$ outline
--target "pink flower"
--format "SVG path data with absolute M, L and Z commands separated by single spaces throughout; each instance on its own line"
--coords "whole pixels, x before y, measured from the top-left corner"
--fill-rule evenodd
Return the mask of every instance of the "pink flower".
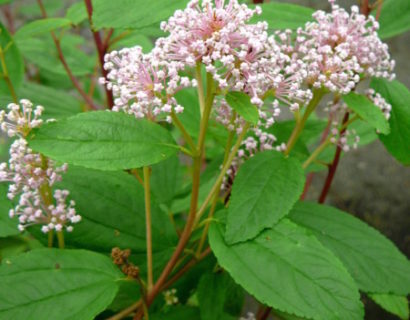
M 153 54 L 142 54 L 142 47 L 138 47 L 122 49 L 120 52 L 114 51 L 106 55 L 104 68 L 109 71 L 106 79 L 101 79 L 101 83 L 105 84 L 112 91 L 115 98 L 113 111 L 118 111 L 122 110 L 139 118 L 147 117 L 152 119 L 157 117 L 161 113 L 169 114 L 173 111 L 179 113 L 183 111 L 183 107 L 179 105 L 173 95 L 183 88 L 191 86 L 196 86 L 196 80 L 191 80 L 186 77 L 182 77 L 177 73 L 183 68 L 180 63 L 156 59 Z
M 316 21 L 307 23 L 305 27 L 298 30 L 298 34 L 294 48 L 289 47 L 289 42 L 285 42 L 284 46 L 288 51 L 301 57 L 306 63 L 308 67 L 307 81 L 315 87 L 324 87 L 334 92 L 349 93 L 360 80 L 360 74 L 391 79 L 395 77 L 393 71 L 395 63 L 390 57 L 387 45 L 383 43 L 378 36 L 377 32 L 379 25 L 372 15 L 367 18 L 359 12 L 358 6 L 353 6 L 350 14 L 332 2 L 332 13 L 327 13 L 320 11 L 315 12 L 313 16 Z

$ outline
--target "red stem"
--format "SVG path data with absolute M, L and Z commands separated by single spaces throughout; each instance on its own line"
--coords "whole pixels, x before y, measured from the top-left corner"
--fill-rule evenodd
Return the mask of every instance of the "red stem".
M 99 31 L 92 31 L 93 36 L 96 46 L 98 54 L 99 61 L 101 69 L 101 73 L 104 78 L 108 77 L 107 76 L 107 70 L 104 69 L 104 57 L 106 53 L 107 47 L 108 38 L 103 42 Z M 90 27 L 92 30 L 92 17 L 93 9 L 91 0 L 84 0 L 87 10 Z M 106 94 L 107 104 L 111 110 L 114 104 L 112 91 L 108 89 L 104 85 Z M 110 35 L 113 33 L 111 32 L 108 34 Z
M 253 0 L 254 5 L 255 4 L 259 4 L 264 3 L 264 0 Z
M 60 60 L 67 74 L 74 86 L 88 105 L 93 109 L 95 110 L 99 109 L 94 103 L 91 97 L 89 97 L 85 91 L 82 88 L 78 80 L 73 74 L 66 61 L 63 53 L 62 50 L 59 39 L 56 37 L 55 33 L 51 31 L 51 35 L 55 44 L 58 54 Z M 37 0 L 39 6 L 41 11 L 44 18 L 47 18 L 47 13 L 42 2 L 42 0 Z
M 300 200 L 304 200 L 311 185 L 313 181 L 315 173 L 313 172 L 312 172 L 308 174 L 304 188 L 304 190 L 300 198 Z M 331 122 L 331 118 L 329 118 L 327 125 L 324 130 L 321 137 L 319 144 L 322 144 L 325 140 L 328 135 L 330 128 Z
M 2 9 L 2 10 L 7 22 L 7 26 L 8 30 L 11 34 L 14 34 L 15 32 L 13 15 L 10 8 L 10 4 L 5 4 Z
M 337 146 L 335 155 L 333 160 L 331 164 L 328 169 L 328 173 L 318 201 L 320 203 L 324 203 L 328 194 L 335 174 L 337 169 L 341 154 L 342 149 L 340 145 L 338 144 Z M 346 124 L 349 118 L 349 114 L 350 113 L 346 112 L 343 119 L 342 124 L 342 125 Z M 343 135 L 347 129 L 345 128 L 340 132 L 340 136 L 344 136 Z
M 367 17 L 370 14 L 371 10 L 371 6 L 369 4 L 369 0 L 362 0 L 361 7 L 361 13 Z
M 256 318 L 258 320 L 266 320 L 269 316 L 270 312 L 272 311 L 272 307 L 270 307 L 266 306 L 258 311 Z
M 311 184 L 312 184 L 314 176 L 314 172 L 312 172 L 307 175 L 307 176 L 304 188 L 302 195 L 300 196 L 300 200 L 304 200 L 307 194 Z

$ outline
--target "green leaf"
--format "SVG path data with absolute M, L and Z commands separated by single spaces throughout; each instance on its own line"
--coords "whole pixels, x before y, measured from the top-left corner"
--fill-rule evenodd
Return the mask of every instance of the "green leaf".
M 40 17 L 42 16 L 42 12 L 40 7 L 37 2 L 31 2 L 27 3 L 24 3 L 26 4 L 20 6 L 16 6 L 16 8 L 17 14 L 21 14 L 27 18 Z M 47 0 L 42 0 L 42 3 L 48 16 L 52 16 L 57 15 L 59 11 L 61 11 L 62 7 L 65 5 L 63 1 Z
M 58 57 L 57 51 L 51 37 L 47 35 L 47 37 L 18 39 L 18 45 L 24 57 L 33 64 L 50 73 L 67 77 L 67 73 Z M 86 55 L 79 47 L 80 45 L 77 41 L 78 37 L 75 37 L 67 35 L 61 38 L 61 47 L 66 61 L 72 72 L 76 76 L 82 76 L 92 74 L 95 67 L 96 55 Z
M 243 118 L 247 121 L 253 124 L 258 124 L 259 114 L 258 110 L 255 105 L 252 104 L 250 98 L 247 94 L 240 92 L 230 92 L 225 96 L 226 100 L 232 109 L 233 109 Z
M 388 134 L 390 131 L 389 124 L 382 111 L 376 106 L 365 96 L 352 92 L 347 95 L 343 96 L 343 99 L 350 109 L 360 116 L 363 120 L 367 121 L 370 125 L 384 134 Z
M 44 106 L 44 110 L 43 115 L 44 119 L 58 119 L 70 116 L 82 112 L 81 102 L 73 96 L 65 91 L 53 89 L 52 87 L 42 85 L 31 82 L 24 83 L 19 91 L 19 95 L 23 97 L 29 97 L 33 103 Z
M 110 50 L 118 49 L 119 50 L 125 47 L 133 47 L 138 45 L 142 47 L 144 53 L 149 53 L 154 47 L 152 39 L 147 36 L 142 34 L 140 30 L 136 30 L 124 32 L 124 31 L 118 28 L 118 32 L 113 32 L 112 39 L 119 35 L 119 40 L 110 45 Z
M 118 291 L 112 302 L 106 309 L 116 312 L 118 312 L 134 304 L 140 297 L 141 291 L 139 285 L 136 281 L 120 281 Z
M 6 237 L 19 234 L 20 233 L 17 227 L 18 222 L 16 220 L 9 218 L 9 211 L 13 206 L 11 202 L 7 197 L 8 189 L 8 183 L 1 183 L 0 186 L 0 237 Z
M 200 112 L 199 102 L 197 93 L 195 89 L 185 89 L 178 92 L 175 97 L 180 105 L 184 106 L 184 112 L 177 115 L 180 120 L 189 134 L 193 137 L 197 137 L 199 132 L 200 122 L 201 117 Z
M 306 123 L 304 128 L 299 138 L 291 152 L 291 156 L 294 156 L 302 162 L 306 160 L 310 155 L 309 150 L 307 146 L 313 143 L 317 143 L 319 141 L 321 134 L 325 129 L 327 125 L 327 120 L 309 119 Z M 294 120 L 289 120 L 285 121 L 276 122 L 275 125 L 269 128 L 268 132 L 273 134 L 277 139 L 277 144 L 286 143 L 291 135 L 296 123 Z
M 319 204 L 302 202 L 294 207 L 289 216 L 291 220 L 312 232 L 322 244 L 334 252 L 344 264 L 362 291 L 373 293 L 393 293 L 406 296 L 410 291 L 410 263 L 391 241 L 386 238 L 377 231 L 358 219 L 335 208 Z
M 181 165 L 178 156 L 173 156 L 165 160 L 152 166 L 152 171 L 150 179 L 151 185 L 151 191 L 155 196 L 156 200 L 160 203 L 166 204 L 170 204 L 177 193 L 180 189 L 182 185 L 183 174 Z
M 358 144 L 360 146 L 366 145 L 371 143 L 378 139 L 378 136 L 374 129 L 370 124 L 366 122 L 361 120 L 358 120 L 353 122 L 348 126 L 349 130 L 355 131 L 355 135 L 350 135 L 347 137 L 349 145 L 353 145 L 354 141 L 356 135 L 360 137 Z
M 0 267 L 0 280 L 2 284 L 0 288 L 0 319 L 18 319 L 35 320 L 48 318 L 57 320 L 64 319 L 88 320 L 93 318 L 110 304 L 118 289 L 117 281 L 125 277 L 109 258 L 96 253 L 82 250 L 70 250 L 40 249 L 5 260 Z
M 399 296 L 388 294 L 369 294 L 369 297 L 384 309 L 389 312 L 397 316 L 401 319 L 405 320 L 409 319 L 409 307 L 407 297 L 403 296 Z
M 282 153 L 275 151 L 266 151 L 258 154 L 248 160 L 241 166 L 233 184 L 227 220 L 226 241 L 231 244 L 236 242 L 243 241 L 253 238 L 264 229 L 271 227 L 287 214 L 298 199 L 303 190 L 304 182 L 304 173 L 300 164 L 297 160 L 290 158 L 285 158 Z
M 266 230 L 253 240 L 229 246 L 225 243 L 221 223 L 213 223 L 210 228 L 209 237 L 211 247 L 221 266 L 230 273 L 233 279 L 252 295 L 262 303 L 284 312 L 312 319 L 343 319 L 356 320 L 363 319 L 363 308 L 357 288 L 353 280 L 339 260 L 314 237 L 310 235 L 302 228 L 284 218 L 272 229 Z
M 42 244 L 32 236 L 26 233 L 22 235 L 3 237 L 0 238 L 0 262 L 6 259 L 11 257 L 16 256 L 24 252 L 37 249 L 44 248 Z
M 382 79 L 373 79 L 371 83 L 371 87 L 381 94 L 386 101 L 391 104 L 392 108 L 391 112 L 391 116 L 389 120 L 391 131 L 389 135 L 380 135 L 380 139 L 386 148 L 397 160 L 406 165 L 410 165 L 410 145 L 409 141 L 410 133 L 410 110 L 409 106 L 410 96 L 410 92 L 403 84 L 398 81 L 394 81 L 390 82 Z
M 84 248 L 104 253 L 109 253 L 113 247 L 130 248 L 136 260 L 141 262 L 140 266 L 145 267 L 146 249 L 144 189 L 133 176 L 124 172 L 110 172 L 86 169 L 78 167 L 71 167 L 58 185 L 59 188 L 69 189 L 71 198 L 76 202 L 76 210 L 82 217 L 82 221 L 74 226 L 74 231 L 66 235 L 65 239 L 68 246 Z M 161 268 L 161 261 L 172 249 L 176 241 L 176 234 L 171 225 L 168 217 L 161 211 L 156 203 L 152 201 L 151 206 L 154 260 L 157 269 Z
M 95 112 L 81 113 L 75 116 L 55 122 L 43 125 L 41 129 L 33 131 L 29 138 L 31 148 L 53 159 L 90 168 L 105 170 L 115 170 L 136 168 L 157 163 L 176 153 L 178 148 L 168 131 L 157 124 L 143 119 L 137 120 L 133 116 L 123 113 L 99 111 Z
M 385 0 L 383 4 L 379 19 L 380 27 L 378 34 L 382 39 L 391 37 L 410 30 L 410 2 L 407 0 Z
M 20 52 L 16 45 L 14 41 L 2 23 L 0 23 L 0 48 L 1 52 L 4 56 L 5 64 L 7 69 L 7 73 L 14 90 L 17 91 L 21 84 L 23 80 L 24 74 L 24 67 L 23 60 L 21 56 Z M 5 73 L 2 65 L 0 63 L 0 93 L 9 95 L 11 94 L 9 85 L 7 83 L 4 78 Z
M 138 29 L 155 26 L 159 27 L 160 22 L 165 20 L 173 14 L 175 10 L 184 8 L 187 2 L 186 0 L 160 1 L 128 0 L 118 0 L 114 1 L 108 0 L 95 0 L 93 3 L 93 9 L 94 9 L 92 18 L 93 22 L 93 27 L 98 30 L 104 28 Z
M 238 286 L 236 285 L 228 274 L 224 273 L 220 273 L 218 274 L 215 273 L 211 274 L 205 274 L 202 276 L 198 285 L 197 294 L 200 310 L 201 320 L 221 320 L 229 317 L 224 307 L 231 302 L 232 298 L 236 299 L 240 306 L 241 306 L 244 300 L 243 294 L 235 295 L 235 292 Z M 233 311 L 238 311 L 236 307 Z M 238 315 L 237 313 L 232 315 Z M 241 309 L 239 308 L 239 313 Z
M 19 28 L 15 34 L 15 39 L 20 39 L 29 38 L 38 35 L 50 32 L 51 31 L 68 26 L 72 23 L 68 18 L 44 18 L 46 19 L 41 19 L 33 21 L 23 25 L 21 28 Z
M 66 14 L 66 18 L 70 20 L 74 25 L 78 25 L 82 23 L 84 21 L 88 19 L 88 16 L 86 8 L 84 2 L 79 2 L 72 4 L 67 10 Z
M 262 15 L 255 15 L 250 22 L 267 21 L 270 29 L 296 29 L 304 26 L 306 22 L 313 20 L 312 17 L 314 10 L 310 8 L 293 4 L 285 3 L 281 3 L 274 1 L 269 1 L 269 3 L 260 4 L 262 11 Z

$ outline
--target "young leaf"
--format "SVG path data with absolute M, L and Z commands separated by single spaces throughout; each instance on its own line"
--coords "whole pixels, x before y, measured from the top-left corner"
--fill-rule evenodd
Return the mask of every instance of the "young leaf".
M 269 1 L 268 3 L 260 4 L 259 5 L 262 9 L 262 15 L 256 15 L 252 18 L 252 22 L 265 21 L 269 23 L 269 28 L 277 30 L 284 29 L 296 29 L 299 27 L 303 27 L 305 23 L 312 20 L 313 9 L 306 7 L 288 3 L 281 3 L 274 1 Z
M 218 274 L 212 273 L 214 274 L 204 274 L 198 284 L 197 295 L 200 308 L 201 320 L 224 320 L 232 316 L 237 316 L 238 314 L 229 315 L 225 310 L 225 306 L 231 297 L 232 293 L 233 293 L 232 288 L 236 288 L 238 287 L 233 281 L 228 274 L 224 273 Z M 240 306 L 244 302 L 244 297 L 242 294 L 242 298 L 234 296 Z
M 143 188 L 133 176 L 124 172 L 110 172 L 86 169 L 78 167 L 70 167 L 62 182 L 58 184 L 59 188 L 69 189 L 71 198 L 76 202 L 76 210 L 82 217 L 82 221 L 74 226 L 74 231 L 65 237 L 67 245 L 81 248 L 85 248 L 104 253 L 109 253 L 113 247 L 129 248 L 144 269 L 146 256 L 145 215 L 144 193 Z M 151 208 L 154 258 L 156 267 L 160 269 L 162 265 L 162 260 L 168 256 L 176 241 L 176 234 L 167 216 L 161 211 L 156 203 L 152 201 Z
M 406 296 L 398 296 L 390 294 L 369 294 L 369 297 L 384 309 L 389 312 L 397 316 L 401 319 L 405 320 L 409 319 L 409 308 L 408 301 Z
M 333 207 L 311 203 L 301 202 L 293 208 L 289 216 L 292 221 L 312 232 L 324 246 L 333 251 L 344 264 L 362 291 L 373 293 L 394 293 L 400 295 L 406 295 L 410 293 L 410 263 L 400 251 L 391 242 L 377 231 L 358 219 Z
M 20 39 L 29 38 L 38 35 L 42 34 L 47 33 L 56 29 L 62 28 L 71 25 L 71 20 L 64 18 L 47 18 L 45 19 L 39 19 L 23 25 L 22 27 L 18 29 L 14 36 L 16 39 Z
M 22 57 L 19 50 L 16 45 L 14 41 L 6 29 L 0 21 L 0 53 L 4 58 L 8 77 L 14 90 L 17 91 L 21 84 L 23 80 L 24 74 L 24 66 Z M 0 64 L 0 93 L 10 95 L 10 86 L 5 79 L 5 71 L 2 64 Z
M 397 160 L 406 165 L 410 165 L 410 145 L 409 141 L 410 133 L 410 110 L 409 106 L 410 96 L 410 92 L 403 84 L 396 80 L 391 82 L 383 79 L 378 79 L 374 78 L 371 83 L 371 87 L 381 94 L 386 101 L 392 105 L 391 116 L 389 120 L 391 131 L 389 135 L 380 135 L 380 139 L 386 148 Z
M 128 0 L 118 0 L 114 1 L 108 0 L 95 0 L 93 3 L 93 27 L 97 29 L 106 28 L 136 29 L 140 29 L 156 25 L 159 29 L 159 23 L 172 15 L 175 10 L 184 8 L 186 4 L 186 0 L 160 1 Z
M 221 266 L 230 273 L 233 279 L 252 295 L 262 303 L 287 313 L 311 319 L 347 319 L 355 320 L 363 319 L 363 309 L 358 290 L 353 280 L 339 260 L 314 237 L 301 228 L 287 219 L 283 219 L 273 228 L 265 231 L 252 240 L 230 246 L 226 244 L 223 235 L 223 229 L 221 223 L 213 223 L 210 228 L 209 237 L 211 248 Z
M 347 95 L 343 96 L 343 100 L 348 106 L 352 110 L 376 129 L 384 134 L 388 134 L 390 130 L 388 121 L 387 120 L 380 109 L 376 106 L 366 97 L 353 92 Z
M 410 30 L 410 2 L 407 0 L 385 0 L 383 4 L 379 19 L 380 27 L 378 34 L 382 39 L 391 37 L 402 33 Z
M 247 94 L 240 92 L 230 92 L 225 96 L 226 100 L 231 108 L 236 111 L 239 115 L 247 121 L 253 124 L 258 124 L 259 114 L 258 110 L 255 105 L 252 104 L 250 98 Z
M 0 267 L 0 318 L 5 319 L 22 319 L 33 320 L 49 318 L 59 320 L 67 319 L 86 320 L 93 318 L 110 304 L 118 289 L 117 281 L 125 277 L 108 257 L 85 250 L 71 250 L 39 249 L 5 260 Z
M 298 199 L 303 190 L 304 182 L 304 173 L 300 164 L 297 160 L 290 158 L 285 158 L 280 152 L 274 151 L 266 151 L 257 154 L 242 165 L 235 179 L 232 189 L 232 193 L 228 212 L 226 234 L 226 241 L 230 244 L 250 239 L 254 237 L 264 229 L 272 227 L 276 222 L 287 214 Z
M 66 119 L 46 124 L 38 130 L 33 131 L 29 138 L 30 147 L 36 151 L 40 152 L 51 158 L 76 165 L 103 170 L 115 170 L 136 168 L 157 163 L 177 153 L 178 149 L 169 132 L 157 124 L 142 119 L 137 121 L 133 116 L 123 113 L 101 111 L 95 112 L 82 113 Z

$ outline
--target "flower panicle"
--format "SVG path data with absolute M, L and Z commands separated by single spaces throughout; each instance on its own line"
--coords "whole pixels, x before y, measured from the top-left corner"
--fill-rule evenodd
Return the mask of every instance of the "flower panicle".
M 9 161 L 0 164 L 0 182 L 9 182 L 7 197 L 12 200 L 18 197 L 17 205 L 9 211 L 10 218 L 18 217 L 18 230 L 23 231 L 28 227 L 34 225 L 41 225 L 42 232 L 47 233 L 54 230 L 58 232 L 64 229 L 70 233 L 73 229 L 72 224 L 78 223 L 82 218 L 75 211 L 75 201 L 68 201 L 69 191 L 56 189 L 52 195 L 51 187 L 62 180 L 62 173 L 67 172 L 68 164 L 60 165 L 29 148 L 25 138 L 33 128 L 39 128 L 43 123 L 41 116 L 44 108 L 38 105 L 33 111 L 33 105 L 29 100 L 24 99 L 20 100 L 21 106 L 14 104 L 8 105 L 9 112 L 0 111 L 0 128 L 10 136 L 18 138 L 10 145 L 9 156 Z
M 40 106 L 33 107 L 33 103 L 26 99 L 22 99 L 18 102 L 21 104 L 11 103 L 7 106 L 8 112 L 4 110 L 0 110 L 0 129 L 4 132 L 10 137 L 18 136 L 25 137 L 33 128 L 37 128 L 43 124 L 43 120 L 40 118 L 44 110 L 44 107 Z

